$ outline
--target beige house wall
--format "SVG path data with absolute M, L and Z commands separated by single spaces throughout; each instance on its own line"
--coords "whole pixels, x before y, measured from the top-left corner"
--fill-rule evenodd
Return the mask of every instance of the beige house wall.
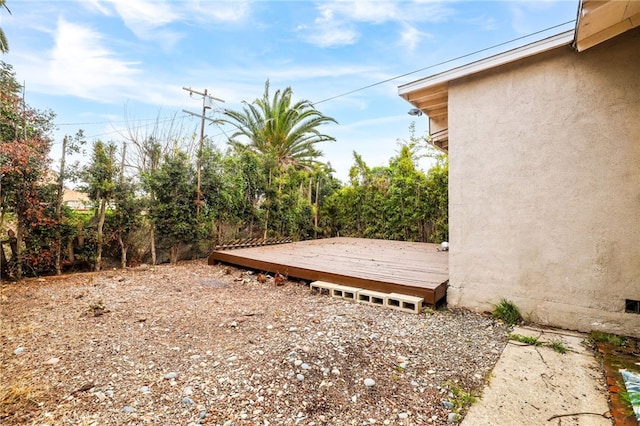
M 586 331 L 595 329 L 640 337 L 640 314 L 625 313 L 625 299 L 640 300 L 640 31 L 634 30 L 579 54 L 568 46 L 452 82 L 449 87 L 450 231 L 450 284 L 447 297 L 449 304 L 488 311 L 504 297 L 516 303 L 525 317 L 539 323 Z

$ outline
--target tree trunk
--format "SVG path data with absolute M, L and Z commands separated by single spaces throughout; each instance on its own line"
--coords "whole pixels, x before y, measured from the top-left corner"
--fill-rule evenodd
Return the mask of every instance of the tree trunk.
M 16 249 L 16 277 L 19 281 L 22 277 L 22 239 L 24 234 L 22 220 L 18 219 L 16 236 L 17 240 Z
M 170 263 L 173 265 L 177 263 L 178 257 L 178 251 L 179 245 L 172 245 L 170 249 Z
M 262 238 L 267 239 L 268 232 L 268 228 L 269 216 L 271 202 L 269 193 L 271 189 L 272 177 L 272 171 L 270 168 L 269 173 L 269 175 L 267 189 L 267 200 L 266 198 L 267 207 L 265 215 L 264 230 L 264 234 Z
M 61 210 L 63 202 L 65 166 L 65 157 L 67 148 L 68 138 L 65 136 L 63 140 L 58 185 L 57 201 L 56 205 L 57 235 L 57 241 L 55 251 L 55 263 L 56 275 L 61 275 L 62 271 L 61 269 L 62 245 L 61 218 Z
M 156 251 L 155 236 L 155 227 L 152 223 L 150 229 L 150 248 L 152 260 L 152 265 L 156 265 L 157 261 Z
M 95 265 L 94 271 L 101 271 L 103 240 L 103 229 L 105 220 L 106 210 L 106 198 L 103 198 L 100 200 L 99 217 L 97 232 L 97 249 Z
M 317 238 L 317 234 L 319 218 L 319 195 L 320 183 L 320 179 L 319 177 L 316 183 L 315 205 L 314 226 L 314 238 L 318 239 Z
M 70 238 L 67 242 L 67 255 L 68 259 L 70 262 L 74 262 L 75 260 L 74 247 L 73 242 Z
M 120 246 L 121 252 L 121 269 L 125 269 L 127 265 L 127 250 L 128 252 L 126 245 L 125 245 L 121 235 L 119 233 L 118 238 L 118 242 Z
M 124 231 L 122 224 L 119 224 L 118 241 L 121 251 L 121 268 L 125 269 L 127 265 L 127 252 L 128 250 L 125 244 L 125 240 L 122 235 Z M 123 188 L 124 182 L 124 172 L 126 153 L 126 148 L 127 146 L 125 142 L 123 145 L 121 161 L 119 173 L 119 182 L 120 188 Z

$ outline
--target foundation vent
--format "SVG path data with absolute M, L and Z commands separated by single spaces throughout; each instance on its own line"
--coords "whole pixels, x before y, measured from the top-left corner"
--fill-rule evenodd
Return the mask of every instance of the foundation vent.
M 640 300 L 636 300 L 626 299 L 625 302 L 625 312 L 630 313 L 640 314 Z

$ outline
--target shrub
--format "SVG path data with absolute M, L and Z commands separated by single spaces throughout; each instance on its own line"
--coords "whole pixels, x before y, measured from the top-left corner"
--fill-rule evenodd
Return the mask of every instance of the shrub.
M 501 320 L 509 325 L 514 325 L 520 322 L 522 319 L 520 312 L 516 305 L 512 302 L 508 300 L 503 298 L 498 305 L 494 306 L 493 315 L 494 317 Z

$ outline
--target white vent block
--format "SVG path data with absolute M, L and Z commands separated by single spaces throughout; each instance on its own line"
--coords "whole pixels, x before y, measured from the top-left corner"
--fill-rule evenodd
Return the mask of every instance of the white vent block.
M 320 294 L 328 295 L 332 295 L 332 289 L 338 286 L 337 284 L 334 284 L 322 281 L 315 281 L 310 284 L 310 286 L 311 290 Z
M 384 293 L 370 290 L 361 290 L 358 294 L 358 298 L 357 300 L 359 303 L 376 306 L 386 306 L 387 303 L 388 293 Z
M 356 301 L 358 298 L 358 292 L 364 289 L 338 285 L 331 289 L 331 296 L 344 299 Z
M 387 299 L 387 306 L 391 308 L 407 312 L 416 313 L 420 313 L 422 308 L 423 298 L 395 293 L 390 293 Z

